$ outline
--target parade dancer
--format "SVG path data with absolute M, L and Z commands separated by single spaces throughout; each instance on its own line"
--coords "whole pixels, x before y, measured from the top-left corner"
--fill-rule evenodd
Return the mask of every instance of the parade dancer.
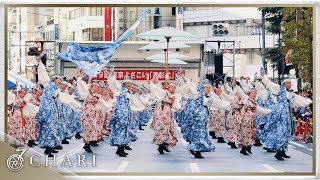
M 244 155 L 249 155 L 248 153 L 252 154 L 251 147 L 255 144 L 256 128 L 256 116 L 257 114 L 266 116 L 267 115 L 271 112 L 271 110 L 262 108 L 255 103 L 256 96 L 257 94 L 255 90 L 251 88 L 250 87 L 247 91 L 248 95 L 244 93 L 242 89 L 238 86 L 235 80 L 233 78 L 232 82 L 234 89 L 240 96 L 241 100 L 243 103 L 243 107 L 242 107 L 240 112 L 241 112 L 242 119 L 240 127 L 240 143 L 242 147 L 240 153 Z
M 223 101 L 215 96 L 211 90 L 211 82 L 205 80 L 202 85 L 195 89 L 193 88 L 197 86 L 183 76 L 183 78 L 186 82 L 189 88 L 189 91 L 193 92 L 193 97 L 196 97 L 194 101 L 188 101 L 189 104 L 185 105 L 184 111 L 188 115 L 184 117 L 189 119 L 188 121 L 192 122 L 191 127 L 192 130 L 190 140 L 190 144 L 188 145 L 188 149 L 195 158 L 205 158 L 201 154 L 201 152 L 209 152 L 215 149 L 214 144 L 210 142 L 208 132 L 208 120 L 210 119 L 210 115 L 214 116 L 217 114 L 211 114 L 214 109 L 225 110 L 231 108 L 229 102 Z
M 26 120 L 22 110 L 26 105 L 26 101 L 24 99 L 27 93 L 27 91 L 19 89 L 17 92 L 16 98 L 13 104 L 12 111 L 12 116 L 10 119 L 9 117 L 8 126 L 9 144 L 15 147 L 23 145 L 25 145 L 26 141 L 25 143 L 26 138 L 25 136 Z
M 294 128 L 292 128 L 292 109 L 296 107 L 304 107 L 309 106 L 312 102 L 312 100 L 303 97 L 291 92 L 291 83 L 290 79 L 283 80 L 283 85 L 281 86 L 272 82 L 265 76 L 264 72 L 261 73 L 262 79 L 262 83 L 266 85 L 266 86 L 271 92 L 273 94 L 277 96 L 277 102 L 274 111 L 278 111 L 271 118 L 276 120 L 273 122 L 277 128 L 273 129 L 273 132 L 269 134 L 268 140 L 271 146 L 272 144 L 272 149 L 276 149 L 277 151 L 274 157 L 278 160 L 283 161 L 283 158 L 291 158 L 284 152 L 288 151 L 288 145 L 289 139 L 294 132 Z
M 168 84 L 164 89 L 156 85 L 158 79 L 154 79 L 154 82 L 148 81 L 150 90 L 151 98 L 156 101 L 156 107 L 153 120 L 150 128 L 154 130 L 155 134 L 153 139 L 153 143 L 159 146 L 157 151 L 161 154 L 165 153 L 162 151 L 170 152 L 168 148 L 169 146 L 171 147 L 175 146 L 177 141 L 176 137 L 174 133 L 173 113 L 173 109 L 181 109 L 181 104 L 179 103 L 180 99 L 175 95 L 176 85 L 172 83 Z M 167 76 L 166 79 L 170 79 Z
M 37 146 L 37 144 L 35 142 L 38 138 L 37 139 L 38 135 L 37 133 L 38 129 L 37 124 L 35 119 L 38 111 L 39 110 L 40 102 L 42 94 L 42 91 L 35 88 L 33 91 L 33 95 L 30 93 L 27 94 L 25 98 L 24 98 L 27 103 L 27 107 L 24 109 L 24 113 L 26 121 L 26 131 L 25 129 L 26 138 L 28 141 L 28 146 L 30 147 Z
M 116 152 L 116 154 L 120 156 L 121 157 L 125 157 L 129 154 L 124 151 L 125 146 L 128 150 L 129 144 L 130 146 L 131 140 L 129 134 L 130 126 L 129 128 L 130 117 L 131 109 L 130 111 L 129 96 L 130 96 L 128 91 L 131 87 L 133 83 L 133 81 L 129 78 L 125 78 L 123 81 L 122 85 L 116 81 L 115 77 L 112 75 L 108 77 L 108 82 L 109 86 L 112 91 L 112 92 L 117 99 L 116 105 L 109 122 L 109 127 L 111 130 L 111 132 L 109 136 L 110 144 L 113 146 L 117 146 L 118 148 Z
M 57 106 L 58 87 L 62 81 L 61 77 L 57 76 L 53 76 L 50 81 L 48 86 L 44 88 L 42 97 L 40 103 L 39 111 L 38 115 L 36 119 L 39 127 L 38 132 L 39 135 L 38 140 L 39 146 L 42 148 L 46 148 L 45 152 L 43 152 L 49 156 L 49 157 L 53 157 L 52 153 L 57 153 L 57 151 L 53 148 L 62 149 L 60 145 L 62 140 L 58 138 L 56 130 L 58 129 L 58 124 L 59 114 Z
M 70 139 L 68 125 L 69 124 L 71 120 L 67 117 L 68 112 L 71 108 L 67 106 L 67 105 L 63 103 L 58 99 L 58 111 L 59 115 L 58 124 L 59 125 L 57 129 L 56 128 L 57 134 L 57 136 L 62 140 L 61 143 L 64 144 L 69 144 L 69 140 L 68 142 L 67 139 L 68 135 Z M 66 92 L 68 87 L 68 82 L 66 81 L 64 81 L 60 83 L 59 87 L 60 91 L 58 91 L 63 93 Z

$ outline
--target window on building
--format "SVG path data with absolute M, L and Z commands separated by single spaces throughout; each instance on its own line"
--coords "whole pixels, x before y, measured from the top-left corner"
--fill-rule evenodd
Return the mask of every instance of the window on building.
M 84 29 L 83 32 L 83 40 L 85 41 L 89 41 L 89 29 Z
M 75 11 L 75 18 L 80 17 L 81 17 L 81 11 L 79 7 L 78 9 L 73 10 Z
M 69 11 L 69 19 L 74 19 L 75 18 L 73 9 L 72 11 Z
M 102 7 L 97 7 L 97 15 L 100 16 L 102 15 Z
M 103 39 L 103 28 L 93 28 L 92 31 L 92 41 L 102 41 Z
M 91 8 L 90 9 L 90 15 L 93 16 L 101 16 L 102 14 L 102 7 L 93 7 Z
M 83 32 L 83 40 L 86 41 L 103 41 L 103 28 L 87 28 L 89 29 L 84 29 Z
M 172 15 L 176 15 L 176 7 L 172 7 Z

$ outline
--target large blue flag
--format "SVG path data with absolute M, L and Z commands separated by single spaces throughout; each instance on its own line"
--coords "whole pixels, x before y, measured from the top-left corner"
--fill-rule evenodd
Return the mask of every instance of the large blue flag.
M 74 63 L 81 68 L 81 70 L 89 76 L 94 78 L 98 74 L 100 70 L 104 68 L 111 59 L 116 50 L 122 43 L 125 40 L 130 36 L 139 25 L 141 21 L 143 21 L 145 15 L 147 11 L 143 10 L 142 15 L 138 18 L 136 22 L 129 27 L 122 35 L 111 44 L 100 46 L 91 46 L 87 47 L 81 46 L 79 44 L 72 42 L 68 44 L 67 51 L 63 53 L 57 53 L 57 58 L 68 60 Z

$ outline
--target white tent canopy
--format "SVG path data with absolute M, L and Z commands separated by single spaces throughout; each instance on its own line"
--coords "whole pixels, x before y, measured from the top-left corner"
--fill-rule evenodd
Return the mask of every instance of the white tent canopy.
M 168 54 L 168 59 L 179 59 L 184 58 L 182 59 L 189 58 L 189 57 L 178 53 L 174 53 L 169 51 Z M 162 59 L 166 59 L 166 57 L 165 52 L 160 52 L 162 53 L 155 54 L 151 56 L 146 58 L 146 60 L 151 60 Z
M 171 27 L 163 27 L 161 28 L 155 29 L 150 31 L 144 32 L 137 35 L 138 38 L 146 39 L 150 39 L 162 41 L 166 41 L 168 40 L 164 37 L 170 37 L 170 41 L 188 41 L 199 40 L 199 37 L 196 36 L 185 31 L 181 30 Z
M 32 88 L 32 87 L 36 86 L 36 84 L 25 78 L 11 70 L 9 70 L 8 73 L 8 80 L 15 84 L 16 84 L 17 81 L 18 83 L 18 85 L 27 86 L 28 88 Z
M 168 62 L 168 64 L 185 64 L 183 65 L 187 64 L 189 64 L 184 61 L 177 59 L 169 59 Z M 165 59 L 156 59 L 158 60 L 153 60 L 150 62 L 157 63 L 165 64 Z
M 155 43 L 151 43 L 140 48 L 138 49 L 141 50 L 145 50 L 162 49 L 167 49 L 167 42 L 153 42 Z M 190 47 L 190 46 L 180 42 L 171 42 L 169 45 L 169 49 L 191 48 Z

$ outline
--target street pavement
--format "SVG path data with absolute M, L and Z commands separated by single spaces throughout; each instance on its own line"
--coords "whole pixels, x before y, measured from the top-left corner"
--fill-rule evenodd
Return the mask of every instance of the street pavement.
M 126 157 L 120 157 L 115 154 L 117 148 L 109 145 L 107 140 L 100 142 L 98 147 L 91 147 L 94 154 L 87 153 L 82 149 L 83 145 L 82 140 L 71 139 L 69 145 L 63 145 L 64 149 L 57 154 L 56 161 L 58 165 L 52 169 L 61 173 L 107 173 L 127 172 L 131 173 L 135 172 L 140 173 L 200 173 L 219 173 L 232 172 L 245 173 L 249 172 L 260 173 L 270 172 L 275 173 L 288 173 L 292 172 L 311 173 L 312 171 L 313 152 L 312 147 L 304 143 L 294 141 L 290 141 L 288 154 L 292 157 L 283 161 L 278 161 L 273 157 L 275 153 L 268 153 L 260 147 L 252 147 L 252 155 L 246 156 L 239 153 L 240 149 L 232 149 L 225 143 L 216 143 L 217 139 L 213 139 L 216 148 L 214 152 L 210 152 L 202 153 L 205 159 L 195 159 L 187 149 L 188 143 L 181 137 L 180 128 L 176 126 L 176 132 L 178 139 L 177 146 L 170 148 L 171 152 L 160 155 L 157 150 L 157 146 L 151 143 L 153 136 L 153 132 L 149 127 L 143 126 L 144 130 L 138 132 L 137 135 L 139 139 L 130 146 L 133 150 L 129 151 L 125 151 L 130 154 Z M 79 155 L 86 155 L 86 168 L 82 163 L 81 167 L 77 167 L 79 159 L 78 158 Z M 70 156 L 71 166 L 61 167 L 66 154 Z M 43 149 L 34 146 L 33 150 L 43 153 Z M 93 154 L 95 155 L 95 167 L 92 166 L 93 162 Z M 70 165 L 65 160 L 65 164 Z

